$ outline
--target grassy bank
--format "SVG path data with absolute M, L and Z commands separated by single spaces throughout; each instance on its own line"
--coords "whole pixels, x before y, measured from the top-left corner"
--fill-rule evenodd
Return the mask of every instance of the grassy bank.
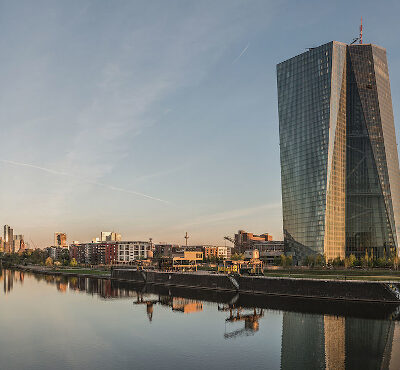
M 59 268 L 55 268 L 48 270 L 50 271 L 57 272 L 61 272 L 74 274 L 93 275 L 108 275 L 110 276 L 111 274 L 109 270 L 98 270 L 94 269 L 76 268 L 65 268 L 67 269 Z
M 78 267 L 77 268 L 65 267 L 67 268 L 59 267 L 55 267 L 33 266 L 17 266 L 17 268 L 27 271 L 49 274 L 54 273 L 54 274 L 77 275 L 81 275 L 86 276 L 88 275 L 93 276 L 110 277 L 111 273 L 109 270 L 99 269 L 82 268 Z
M 264 271 L 265 276 L 274 277 L 306 278 L 323 279 L 352 280 L 381 281 L 393 280 L 394 281 L 400 281 L 400 271 L 376 269 L 298 269 L 292 268 L 294 269 L 268 270 Z

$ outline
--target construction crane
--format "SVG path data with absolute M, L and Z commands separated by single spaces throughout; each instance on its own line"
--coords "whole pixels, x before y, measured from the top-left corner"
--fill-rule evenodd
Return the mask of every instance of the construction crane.
M 229 242 L 233 243 L 233 245 L 235 249 L 237 252 L 241 252 L 242 246 L 241 244 L 237 244 L 233 238 L 229 236 L 225 236 L 224 239 L 225 240 L 229 241 Z
M 259 319 L 264 316 L 263 309 L 259 309 L 257 313 L 257 308 L 254 308 L 253 313 L 243 315 L 241 312 L 242 308 L 240 307 L 236 308 L 236 314 L 233 313 L 233 308 L 229 308 L 230 315 L 225 321 L 231 323 L 241 321 L 245 322 L 244 328 L 240 329 L 224 334 L 224 338 L 227 339 L 233 338 L 239 336 L 247 336 L 254 335 L 259 329 Z
M 135 305 L 146 305 L 146 312 L 149 320 L 151 323 L 153 316 L 153 306 L 158 303 L 158 300 L 152 300 L 144 299 L 144 297 L 143 293 L 136 292 L 137 296 L 137 300 L 132 303 Z
M 359 30 L 359 36 L 353 39 L 353 41 L 349 44 L 351 45 L 357 42 L 358 40 L 360 44 L 363 44 L 363 32 L 362 17 L 361 18 L 361 22 Z
M 30 240 L 35 249 L 38 249 L 37 244 L 36 246 L 36 242 L 35 244 L 34 242 L 30 237 Z

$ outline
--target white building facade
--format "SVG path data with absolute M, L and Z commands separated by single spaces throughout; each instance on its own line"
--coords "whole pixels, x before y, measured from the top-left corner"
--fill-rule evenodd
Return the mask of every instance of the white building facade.
M 132 262 L 139 259 L 147 259 L 149 254 L 148 252 L 152 251 L 152 245 L 150 242 L 142 241 L 122 241 L 118 243 L 118 263 L 127 263 Z

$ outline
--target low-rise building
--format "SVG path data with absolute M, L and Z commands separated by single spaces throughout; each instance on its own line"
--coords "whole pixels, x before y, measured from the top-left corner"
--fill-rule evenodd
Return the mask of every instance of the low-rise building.
M 260 253 L 260 258 L 261 258 L 268 264 L 272 264 L 274 261 L 275 257 L 277 257 L 283 254 L 284 254 L 284 241 L 265 241 L 267 242 L 258 243 L 253 245 L 253 248 L 258 250 Z
M 75 258 L 78 263 L 94 265 L 104 264 L 127 263 L 131 262 L 137 259 L 145 259 L 149 257 L 152 248 L 151 243 L 139 241 L 124 241 L 118 242 L 112 241 L 114 242 L 104 242 L 73 244 L 69 248 L 70 259 Z
M 250 250 L 246 250 L 244 253 L 244 257 L 246 260 L 249 259 L 259 259 L 260 255 L 258 250 L 256 249 L 252 249 Z
M 159 243 L 154 245 L 155 251 L 155 255 L 159 257 L 172 257 L 172 254 L 177 252 L 181 247 L 177 244 Z
M 178 270 L 197 270 L 197 263 L 202 262 L 203 260 L 203 252 L 195 251 L 189 251 L 185 250 L 185 251 L 173 254 L 173 269 Z
M 74 243 L 69 246 L 69 256 L 71 260 L 74 259 L 78 262 L 79 254 L 79 243 Z
M 152 243 L 145 241 L 123 241 L 117 242 L 118 248 L 118 263 L 129 263 L 139 259 L 148 259 L 148 252 L 152 250 Z
M 175 244 L 161 243 L 159 243 L 154 245 L 155 252 L 155 256 L 160 257 L 172 257 L 174 253 L 175 254 L 177 253 L 181 253 L 185 251 L 201 252 L 205 252 L 204 251 L 205 246 L 201 245 L 195 246 L 183 246 Z
M 80 244 L 76 244 L 70 245 L 69 250 L 70 259 L 75 258 L 76 262 L 82 264 L 96 265 L 102 263 L 103 263 L 102 258 L 101 248 L 99 248 L 99 243 L 82 243 Z M 104 256 L 103 259 L 104 261 Z
M 205 259 L 209 259 L 213 257 L 216 258 L 223 259 L 227 259 L 231 257 L 231 247 L 223 246 L 204 246 L 203 249 L 204 257 Z
M 118 262 L 118 244 L 116 243 L 107 243 L 105 249 L 105 264 L 109 265 L 110 264 L 114 264 Z
M 203 250 L 204 256 L 204 258 L 207 260 L 213 257 L 217 258 L 217 247 L 213 246 L 204 246 L 204 252 Z
M 237 234 L 235 234 L 235 246 L 239 248 L 241 252 L 242 252 L 248 249 L 252 249 L 252 246 L 261 242 L 272 241 L 273 237 L 269 233 L 265 233 L 260 235 L 256 235 L 252 233 L 245 232 L 244 230 L 239 230 Z
M 48 257 L 52 258 L 53 261 L 59 261 L 67 257 L 68 257 L 68 248 L 56 246 L 52 246 L 47 248 L 46 249 Z

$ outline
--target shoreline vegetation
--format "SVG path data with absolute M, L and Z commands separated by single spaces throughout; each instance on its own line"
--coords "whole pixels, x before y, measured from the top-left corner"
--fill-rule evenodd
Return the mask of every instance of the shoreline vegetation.
M 303 268 L 305 267 L 275 268 L 264 269 L 264 277 L 299 279 L 351 281 L 370 281 L 393 282 L 400 282 L 400 271 L 376 269 L 356 269 L 352 270 L 346 269 Z M 9 267 L 35 273 L 53 274 L 58 275 L 95 277 L 111 279 L 111 270 L 109 266 L 101 267 L 75 267 L 28 265 L 14 265 Z M 215 270 L 203 270 L 202 272 L 216 274 Z M 127 266 L 119 266 L 117 265 L 113 268 L 127 268 Z M 135 270 L 135 265 L 130 267 Z M 184 272 L 186 274 L 191 272 Z
M 104 278 L 108 279 L 111 278 L 111 271 L 108 269 L 101 269 L 95 268 L 81 267 L 71 268 L 51 267 L 36 265 L 15 265 L 9 267 L 16 269 L 34 273 L 51 274 L 57 275 L 74 276 L 93 277 L 98 278 Z

